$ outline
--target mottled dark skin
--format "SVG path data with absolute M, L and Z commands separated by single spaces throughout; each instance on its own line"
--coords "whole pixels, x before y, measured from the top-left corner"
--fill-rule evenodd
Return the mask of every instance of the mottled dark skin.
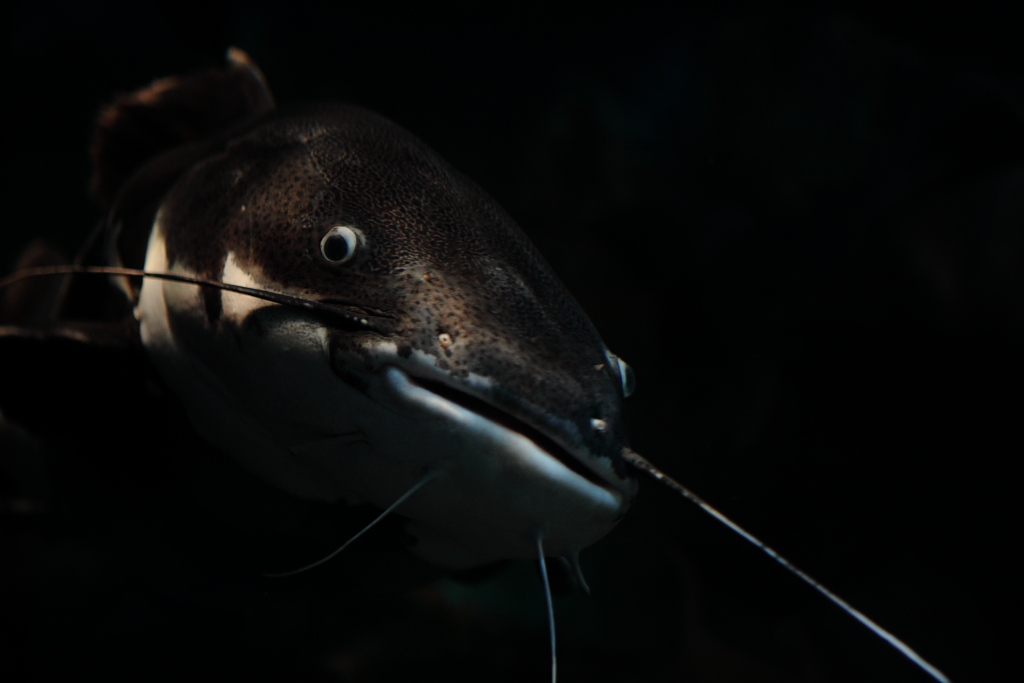
M 449 166 L 422 142 L 386 119 L 358 107 L 335 105 L 279 110 L 196 154 L 197 160 L 171 185 L 160 206 L 171 265 L 182 264 L 202 277 L 220 280 L 228 251 L 245 271 L 255 273 L 265 287 L 340 305 L 374 320 L 365 332 L 331 331 L 331 342 L 339 358 L 358 353 L 360 335 L 382 335 L 397 345 L 403 358 L 418 350 L 436 357 L 438 367 L 457 378 L 473 373 L 495 380 L 495 390 L 484 399 L 571 447 L 583 444 L 594 454 L 610 458 L 621 476 L 625 476 L 619 454 L 625 442 L 621 413 L 621 383 L 592 324 L 518 226 L 486 193 Z M 363 235 L 355 257 L 344 264 L 333 264 L 321 255 L 320 240 L 334 225 L 350 226 Z M 212 291 L 204 301 L 211 323 L 220 318 L 220 301 Z M 142 221 L 124 228 L 123 238 L 150 227 Z M 593 429 L 592 418 L 608 423 L 603 431 Z

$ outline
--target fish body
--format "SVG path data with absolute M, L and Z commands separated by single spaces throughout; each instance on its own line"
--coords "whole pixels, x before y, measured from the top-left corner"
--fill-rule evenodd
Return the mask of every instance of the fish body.
M 102 115 L 95 149 L 97 197 L 109 197 L 109 209 L 94 248 L 112 265 L 285 294 L 321 305 L 313 311 L 206 286 L 147 277 L 117 279 L 122 302 L 145 354 L 199 432 L 249 470 L 299 499 L 388 506 L 428 474 L 433 479 L 402 506 L 418 554 L 438 564 L 466 568 L 498 559 L 536 556 L 539 537 L 549 555 L 570 555 L 603 537 L 626 512 L 637 489 L 620 456 L 626 440 L 620 403 L 629 389 L 629 368 L 605 347 L 589 320 L 512 219 L 490 197 L 415 137 L 377 114 L 354 106 L 321 104 L 278 110 L 256 67 L 240 51 L 232 50 L 227 67 L 189 78 L 165 79 L 118 101 Z M 160 115 L 184 138 L 126 171 L 113 162 L 140 148 L 132 123 Z M 182 101 L 206 119 L 191 128 L 177 122 Z M 217 92 L 212 104 L 195 99 Z
M 101 118 L 96 144 L 94 192 L 106 215 L 79 261 L 146 270 L 150 277 L 119 275 L 98 309 L 82 277 L 56 301 L 48 322 L 0 328 L 2 340 L 55 341 L 142 353 L 203 436 L 246 468 L 295 499 L 370 504 L 382 509 L 422 485 L 397 511 L 408 520 L 417 554 L 438 564 L 464 569 L 501 558 L 536 557 L 539 540 L 546 555 L 570 556 L 609 533 L 636 495 L 620 406 L 633 387 L 630 369 L 605 347 L 592 325 L 514 222 L 489 197 L 408 132 L 367 110 L 338 104 L 277 109 L 255 65 L 235 50 L 226 68 L 183 79 L 165 79 L 117 101 Z M 240 291 L 225 291 L 221 285 L 289 297 L 289 303 Z M 153 430 L 138 447 L 141 454 L 165 435 Z M 652 591 L 651 566 L 628 557 L 645 571 L 644 588 Z M 625 634 L 638 632 L 617 622 L 603 631 Z M 138 134 L 155 121 L 161 135 Z

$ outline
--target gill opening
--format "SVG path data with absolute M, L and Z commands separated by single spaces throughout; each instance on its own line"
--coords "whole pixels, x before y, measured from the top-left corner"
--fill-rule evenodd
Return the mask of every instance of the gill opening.
M 930 676 L 941 683 L 951 683 L 949 678 L 936 667 L 930 663 L 903 641 L 858 610 L 757 538 L 708 503 L 702 498 L 659 469 L 633 450 L 625 447 L 622 452 L 623 460 L 635 469 L 651 477 L 700 507 L 705 512 L 769 556 L 778 563 L 885 641 Z

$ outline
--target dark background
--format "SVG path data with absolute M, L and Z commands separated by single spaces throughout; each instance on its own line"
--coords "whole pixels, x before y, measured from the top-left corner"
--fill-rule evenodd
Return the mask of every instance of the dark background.
M 1024 54 L 1011 3 L 974 3 L 954 10 L 919 2 L 875 9 L 859 3 L 714 5 L 715 9 L 542 11 L 517 5 L 480 15 L 439 9 L 369 10 L 357 3 L 213 2 L 16 3 L 2 11 L 5 130 L 1 260 L 5 272 L 29 238 L 46 235 L 72 252 L 98 217 L 87 196 L 89 132 L 99 104 L 156 78 L 221 62 L 226 45 L 240 45 L 262 68 L 279 101 L 340 100 L 366 105 L 410 129 L 495 196 L 537 243 L 613 348 L 637 370 L 638 390 L 628 404 L 633 446 L 899 636 L 957 681 L 1007 681 L 1019 669 L 1020 561 L 1011 559 L 1020 541 L 1021 357 L 1024 339 Z M 167 486 L 145 506 L 125 507 L 105 475 L 87 470 L 56 413 L 42 442 L 4 431 L 5 487 L 39 493 L 40 509 L 5 512 L 4 595 L 18 607 L 0 611 L 8 636 L 0 644 L 0 679 L 21 680 L 92 671 L 147 680 L 209 670 L 226 679 L 384 681 L 437 675 L 449 680 L 546 680 L 546 633 L 534 569 L 517 563 L 470 587 L 419 573 L 418 559 L 373 540 L 319 573 L 282 584 L 259 578 L 260 567 L 232 557 L 233 535 Z M 562 681 L 927 681 L 883 643 L 717 525 L 648 483 L 622 527 L 582 556 L 595 595 L 587 599 L 566 589 L 557 602 Z M 152 438 L 110 416 L 108 445 L 145 460 Z M 65 387 L 41 369 L 54 391 L 99 405 L 117 386 Z

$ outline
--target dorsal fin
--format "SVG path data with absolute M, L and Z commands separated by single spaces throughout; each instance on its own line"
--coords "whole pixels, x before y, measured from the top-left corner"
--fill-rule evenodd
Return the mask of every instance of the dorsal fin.
M 100 111 L 94 133 L 91 151 L 93 166 L 91 193 L 104 209 L 109 208 L 120 187 L 133 172 L 150 159 L 167 150 L 207 137 L 273 110 L 276 105 L 259 69 L 244 51 L 232 46 L 227 52 L 227 66 L 208 69 L 188 76 L 172 76 L 159 79 L 136 91 L 118 96 Z

